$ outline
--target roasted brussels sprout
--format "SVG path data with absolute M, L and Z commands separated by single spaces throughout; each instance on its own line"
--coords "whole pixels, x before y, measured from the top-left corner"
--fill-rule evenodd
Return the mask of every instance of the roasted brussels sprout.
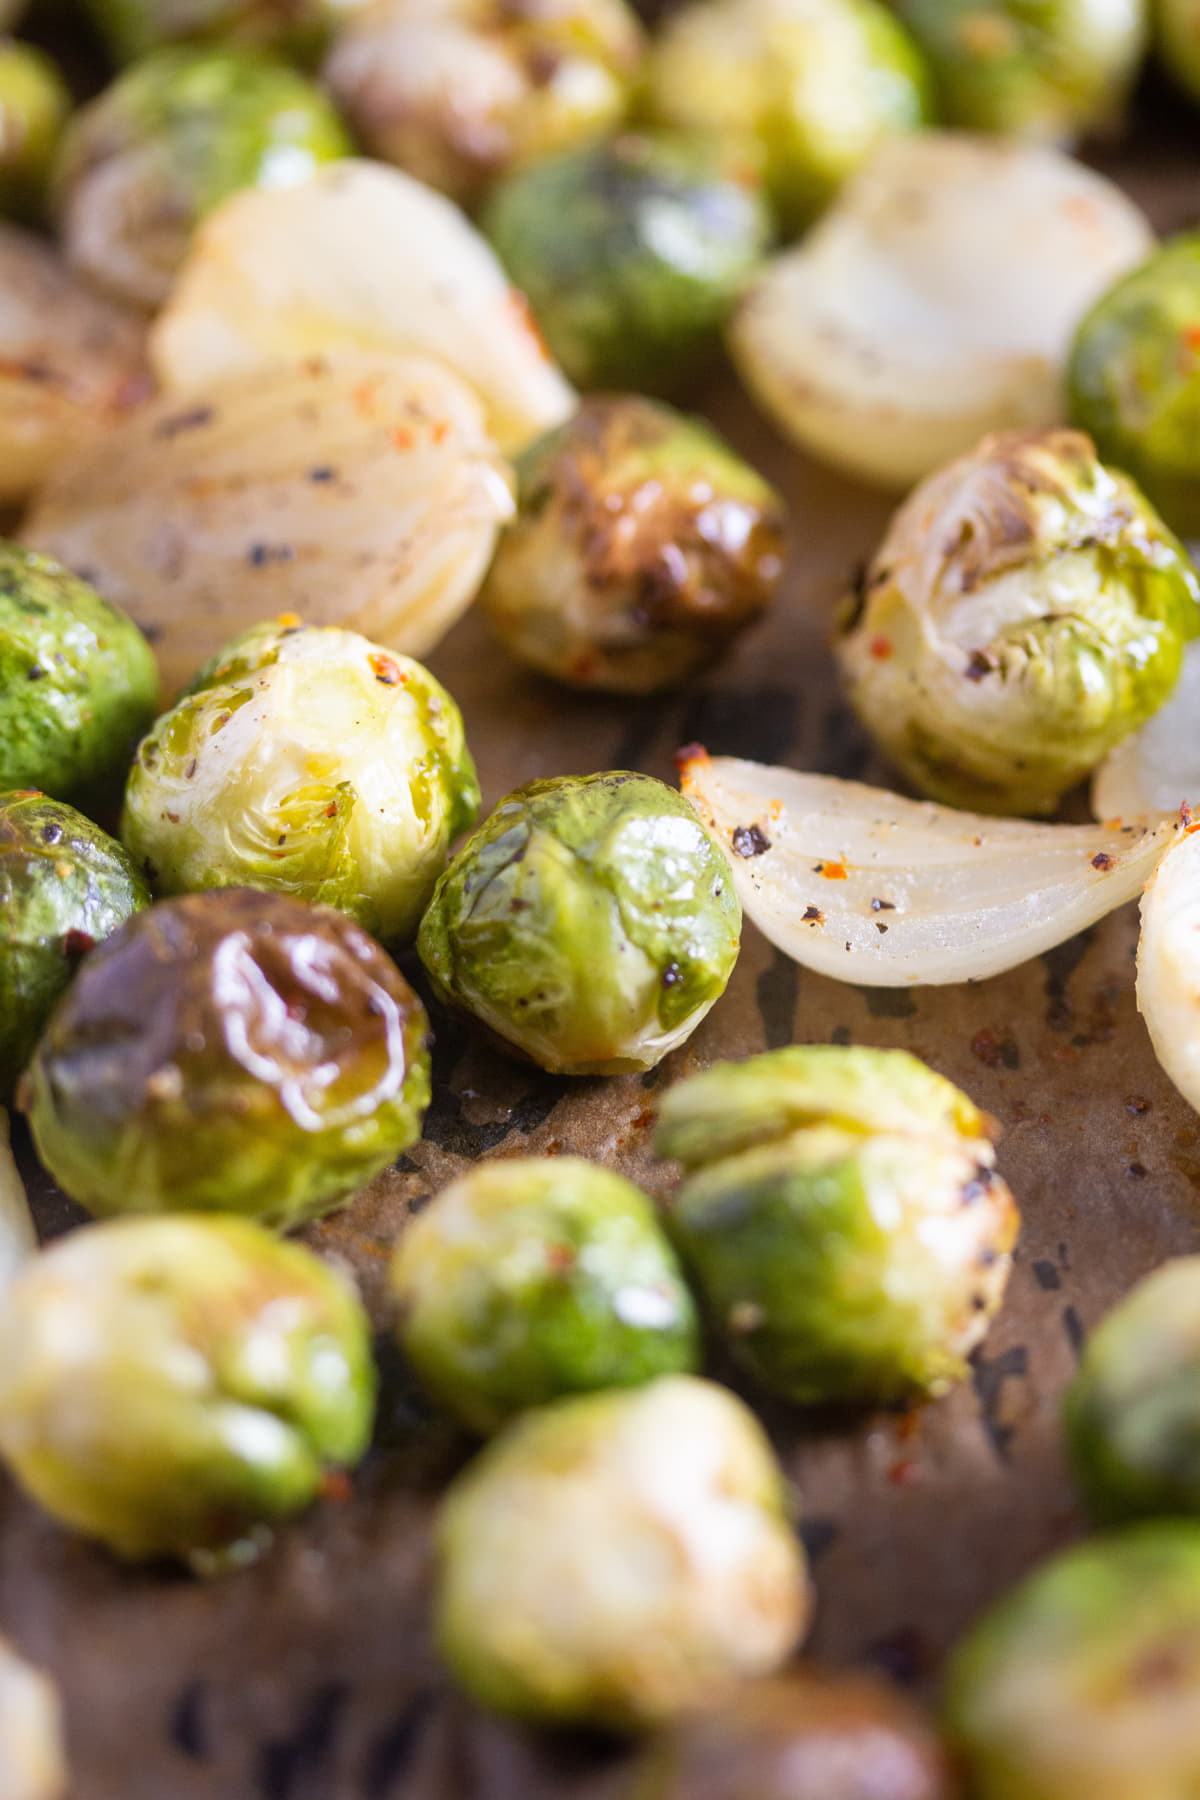
M 368 152 L 403 168 L 466 205 L 476 205 L 499 176 L 545 156 L 603 136 L 623 121 L 642 52 L 642 32 L 624 0 L 432 0 L 380 0 L 357 14 L 338 35 L 324 71 L 324 79 Z
M 804 1665 L 781 1677 L 747 1684 L 725 1705 L 697 1715 L 658 1735 L 639 1761 L 628 1800 L 791 1800 L 949 1800 L 952 1792 L 946 1761 L 932 1729 L 899 1695 L 883 1683 L 858 1675 L 834 1675 Z
M 7 1641 L 0 1637 L 0 1794 L 7 1800 L 62 1800 L 66 1787 L 67 1776 L 63 1752 L 61 1706 L 52 1681 L 25 1663 Z
M 1052 431 L 995 435 L 924 482 L 897 511 L 859 590 L 845 606 L 836 648 L 848 697 L 865 725 L 901 771 L 924 793 L 947 804 L 991 813 L 1044 814 L 1167 699 L 1180 674 L 1184 644 L 1200 630 L 1200 582 L 1187 554 L 1131 481 L 1098 461 L 1091 441 L 1079 431 Z
M 509 1049 L 558 1074 L 606 1074 L 649 1069 L 687 1038 L 722 994 L 737 958 L 741 918 L 727 859 L 683 799 L 663 783 L 638 773 L 615 772 L 532 782 L 504 800 L 457 854 L 440 880 L 420 930 L 417 946 L 438 997 L 479 1019 Z
M 765 1386 L 801 1403 L 871 1402 L 942 1393 L 966 1372 L 966 1356 L 981 1341 L 1003 1297 L 1020 1218 L 1011 1194 L 996 1172 L 988 1121 L 959 1089 L 903 1051 L 794 1045 L 738 1063 L 721 1063 L 674 1086 L 662 1101 L 656 1138 L 658 1154 L 683 1161 L 687 1177 L 670 1214 L 676 1241 L 734 1355 Z
M 41 1159 L 66 1191 L 95 1213 L 215 1210 L 244 1213 L 279 1227 L 294 1226 L 339 1204 L 416 1141 L 430 1092 L 425 1011 L 389 958 L 348 917 L 276 894 L 227 889 L 161 903 L 132 920 L 90 956 L 48 1024 L 20 1094 Z
M 691 1297 L 648 1197 L 619 1175 L 574 1157 L 508 1159 L 480 1164 L 439 1194 L 404 1230 L 391 1265 L 391 1287 L 400 1309 L 399 1334 L 404 1350 L 431 1394 L 470 1427 L 486 1435 L 515 1413 L 569 1393 L 637 1385 L 656 1376 L 691 1371 L 698 1360 L 698 1330 Z
M 166 301 L 198 220 L 229 195 L 253 186 L 281 187 L 302 183 L 319 165 L 349 154 L 352 145 L 326 96 L 302 75 L 253 51 L 186 47 L 161 49 L 132 67 L 74 118 L 64 141 L 57 177 L 63 239 L 69 262 L 88 280 L 120 301 L 152 311 Z
M 27 1492 L 65 1525 L 103 1542 L 124 1559 L 181 1557 L 202 1573 L 245 1561 L 262 1546 L 265 1526 L 310 1504 L 330 1469 L 356 1464 L 366 1447 L 373 1415 L 374 1377 L 368 1321 L 353 1287 L 305 1248 L 280 1242 L 250 1220 L 183 1217 L 117 1220 L 75 1232 L 34 1258 L 7 1290 L 0 1316 L 0 1454 Z
M 69 92 L 53 61 L 39 49 L 17 40 L 0 39 L 0 212 L 21 217 L 35 216 L 40 212 L 55 151 L 71 105 Z
M 770 1672 L 784 1659 L 803 1629 L 808 1611 L 803 1552 L 783 1516 L 783 1479 L 760 1425 L 731 1392 L 689 1376 L 666 1376 L 641 1388 L 574 1397 L 524 1415 L 507 1428 L 452 1485 L 439 1520 L 440 1577 L 435 1605 L 438 1640 L 453 1673 L 480 1705 L 536 1720 L 589 1722 L 619 1729 L 661 1722 L 710 1699 L 736 1678 Z
M 775 213 L 794 232 L 820 210 L 883 138 L 917 129 L 929 115 L 929 78 L 919 51 L 892 12 L 874 0 L 692 0 L 665 25 L 650 64 L 650 107 L 662 123 L 722 140 L 762 172 Z
M 766 247 L 770 226 L 761 200 L 742 164 L 704 140 L 628 134 L 601 145 L 559 154 L 508 178 L 496 188 L 482 223 L 509 275 L 528 298 L 551 351 L 571 379 L 583 387 L 630 387 L 657 393 L 678 389 L 715 348 L 719 328 Z
M 124 63 L 163 45 L 190 40 L 273 48 L 306 59 L 319 54 L 332 30 L 371 0 L 85 0 L 85 5 L 116 58 Z
M 192 688 L 141 742 L 127 788 L 121 832 L 129 849 L 162 895 L 235 885 L 274 889 L 346 912 L 373 934 L 389 941 L 412 938 L 454 838 L 476 821 L 479 791 L 458 708 L 446 690 L 416 661 L 392 654 L 351 630 L 304 627 L 287 619 L 243 632 L 198 676 Z
M 149 892 L 123 847 L 73 809 L 30 789 L 0 793 L 0 1103 L 7 1103 L 56 1002 L 69 983 L 82 956 L 149 903 Z
M 145 639 L 131 620 L 51 558 L 0 541 L 0 791 L 32 787 L 90 810 L 108 805 L 118 794 L 137 739 L 154 716 L 158 683 L 154 657 Z
M 949 124 L 1050 143 L 1065 143 L 1118 123 L 1146 48 L 1147 0 L 1056 0 L 1031 6 L 1024 0 L 899 0 L 899 11 L 928 58 L 936 86 L 939 116 Z
M 1161 61 L 1179 87 L 1195 101 L 1200 101 L 1200 4 L 1195 0 L 1155 0 L 1152 16 L 1156 47 Z
M 573 418 L 526 450 L 518 463 L 518 517 L 502 538 L 480 601 L 498 636 L 513 653 L 532 666 L 574 686 L 646 695 L 679 682 L 711 662 L 771 601 L 783 569 L 785 510 L 777 493 L 705 424 L 638 396 L 587 399 Z
M 1200 535 L 1200 325 L 1200 233 L 1189 233 L 1171 240 L 1100 299 L 1083 320 L 1075 337 L 1068 372 L 1071 419 L 1094 438 L 1099 454 L 1133 475 L 1170 526 L 1189 538 Z
M 1146 1516 L 1200 1513 L 1200 1255 L 1174 1259 L 1142 1281 L 1099 1325 L 1088 1340 L 1079 1370 L 1064 1402 L 1064 1426 L 1074 1474 L 1092 1517 L 1107 1524 Z
M 1200 1676 L 1200 1525 L 1185 1520 L 1137 1525 L 1065 1552 L 1038 1569 L 975 1626 L 950 1662 L 945 1699 L 945 1720 L 953 1746 L 962 1756 L 972 1800 L 1180 1800 L 1200 1783 L 1200 1716 L 1194 1703 Z

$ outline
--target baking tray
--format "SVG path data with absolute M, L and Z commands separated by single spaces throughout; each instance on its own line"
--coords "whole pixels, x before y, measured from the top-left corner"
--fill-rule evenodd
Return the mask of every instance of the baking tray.
M 376 1444 L 344 1501 L 326 1503 L 283 1531 L 258 1566 L 205 1585 L 168 1569 L 130 1570 L 60 1530 L 0 1477 L 0 1626 L 62 1683 L 77 1800 L 618 1800 L 629 1768 L 621 1750 L 581 1738 L 543 1737 L 484 1719 L 453 1694 L 427 1637 L 432 1522 L 438 1491 L 472 1446 L 427 1410 L 389 1341 L 382 1281 L 389 1249 L 411 1209 L 479 1158 L 567 1152 L 593 1157 L 662 1194 L 665 1180 L 648 1147 L 656 1090 L 714 1060 L 797 1041 L 905 1047 L 960 1083 L 1001 1123 L 1000 1166 L 1023 1207 L 1024 1227 L 1005 1307 L 963 1385 L 944 1401 L 915 1411 L 818 1420 L 753 1394 L 794 1483 L 820 1602 L 808 1649 L 836 1664 L 872 1664 L 921 1692 L 934 1684 L 939 1658 L 973 1615 L 1038 1559 L 1083 1531 L 1058 1444 L 1058 1401 L 1088 1329 L 1133 1282 L 1167 1256 L 1198 1248 L 1200 1123 L 1159 1070 L 1134 1004 L 1135 910 L 1132 906 L 1026 967 L 979 985 L 918 991 L 848 987 L 798 969 L 748 927 L 731 988 L 691 1040 L 649 1076 L 567 1082 L 503 1059 L 436 1012 L 435 1095 L 422 1143 L 342 1213 L 306 1233 L 313 1246 L 352 1263 L 379 1329 L 383 1384 Z M 857 778 L 889 779 L 840 700 L 825 643 L 832 606 L 877 539 L 891 506 L 784 448 L 726 375 L 697 403 L 782 490 L 794 513 L 795 551 L 779 605 L 716 674 L 677 696 L 637 702 L 568 695 L 514 667 L 470 616 L 429 661 L 462 705 L 488 804 L 538 776 L 626 767 L 669 778 L 679 744 Z M 1194 120 L 1153 91 L 1139 110 L 1149 123 L 1132 143 L 1099 159 L 1168 231 L 1200 215 Z M 83 1218 L 35 1168 L 19 1126 L 17 1138 L 44 1236 Z

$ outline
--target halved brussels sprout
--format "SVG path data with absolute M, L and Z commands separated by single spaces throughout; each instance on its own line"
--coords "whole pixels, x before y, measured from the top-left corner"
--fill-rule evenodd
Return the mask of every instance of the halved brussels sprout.
M 694 1715 L 656 1737 L 640 1759 L 628 1800 L 770 1800 L 953 1800 L 950 1772 L 931 1726 L 897 1693 L 879 1681 L 857 1674 L 834 1674 L 803 1665 L 776 1678 L 746 1684 L 726 1704 Z
M 982 1339 L 1002 1300 L 1020 1220 L 1012 1195 L 996 1172 L 988 1121 L 959 1089 L 903 1051 L 796 1045 L 738 1063 L 721 1063 L 672 1087 L 661 1104 L 655 1149 L 684 1163 L 687 1178 L 671 1210 L 673 1234 L 712 1314 L 737 1359 L 767 1387 L 801 1403 L 869 1403 L 944 1392 L 966 1373 L 966 1358 Z
M 936 86 L 939 116 L 949 124 L 1062 145 L 1119 123 L 1145 51 L 1148 31 L 1147 0 L 1025 0 L 899 0 L 899 11 L 928 58 Z
M 836 650 L 849 701 L 891 760 L 922 792 L 948 804 L 999 813 L 1046 814 L 1124 738 L 1161 707 L 1179 678 L 1185 643 L 1200 631 L 1200 581 L 1187 554 L 1131 481 L 1099 461 L 1090 439 L 1077 431 L 995 435 L 921 484 L 896 513 L 858 591 L 845 604 Z
M 104 1543 L 124 1559 L 180 1557 L 202 1574 L 246 1562 L 263 1546 L 270 1523 L 304 1509 L 318 1494 L 329 1471 L 357 1463 L 370 1437 L 375 1385 L 368 1321 L 353 1286 L 305 1248 L 279 1241 L 249 1220 L 184 1217 L 114 1221 L 75 1232 L 38 1255 L 8 1288 L 0 1314 L 0 1455 L 26 1490 L 64 1525 Z
M 22 527 L 24 539 L 83 569 L 107 597 L 130 610 L 154 641 L 166 696 L 172 699 L 233 636 L 265 618 L 286 614 L 361 631 L 390 650 L 419 655 L 433 647 L 472 601 L 492 556 L 498 527 L 513 511 L 509 470 L 486 431 L 478 398 L 452 370 L 428 357 L 343 351 L 299 363 L 255 368 L 185 394 L 163 396 L 98 445 L 61 465 Z
M 420 1002 L 383 950 L 344 915 L 272 893 L 227 888 L 160 903 L 132 920 L 90 955 L 48 1024 L 18 1095 L 42 1161 L 67 1193 L 97 1214 L 201 1210 L 243 1213 L 282 1229 L 328 1211 L 368 1182 L 418 1138 L 430 1088 L 426 1017 Z
M 1200 1677 L 1200 1523 L 1175 1521 L 1138 1525 L 1067 1551 L 1041 1566 L 976 1624 L 950 1661 L 943 1711 L 952 1747 L 960 1756 L 973 1800 L 1183 1800 L 1200 1783 L 1200 1716 L 1194 1701 Z
M 454 1675 L 480 1705 L 545 1722 L 582 1722 L 623 1729 L 657 1723 L 711 1701 L 738 1678 L 771 1672 L 786 1657 L 808 1620 L 804 1553 L 785 1520 L 783 1478 L 763 1430 L 748 1409 L 726 1389 L 688 1376 L 668 1376 L 637 1389 L 573 1397 L 526 1414 L 507 1428 L 451 1486 L 439 1520 L 440 1571 L 435 1606 L 438 1641 Z
M 930 81 L 920 51 L 893 13 L 875 0 L 692 0 L 667 19 L 650 62 L 649 104 L 652 115 L 668 126 L 719 138 L 762 171 L 773 209 L 792 234 L 831 200 L 841 185 L 885 138 L 915 130 L 930 117 Z
M 737 959 L 741 918 L 727 859 L 682 798 L 658 780 L 632 772 L 535 781 L 506 798 L 461 849 L 440 880 L 419 932 L 418 949 L 438 997 L 482 1022 L 508 1048 L 559 1074 L 607 1074 L 651 1068 L 689 1036 L 723 992 Z
M 768 217 L 746 165 L 705 139 L 627 134 L 597 146 L 559 154 L 511 176 L 495 189 L 482 222 L 508 274 L 527 296 L 548 345 L 571 379 L 584 388 L 627 386 L 657 393 L 678 389 L 715 350 L 721 325 L 761 258 L 770 234 Z
M 0 1637 L 0 1793 L 8 1800 L 63 1800 L 67 1783 L 60 1700 L 52 1681 L 26 1663 L 6 1640 Z
M 303 182 L 322 164 L 350 154 L 351 143 L 331 103 L 313 83 L 289 67 L 251 51 L 182 47 L 159 50 L 128 70 L 74 117 L 64 142 L 57 175 L 57 199 L 66 256 L 80 274 L 118 300 L 153 311 L 168 298 L 198 221 L 232 193 L 256 186 L 279 188 Z
M 1160 60 L 1179 87 L 1195 101 L 1200 101 L 1200 5 L 1197 0 L 1155 0 L 1152 13 L 1156 46 Z
M 1132 475 L 1172 527 L 1188 538 L 1200 536 L 1200 304 L 1200 233 L 1188 233 L 1171 240 L 1101 298 L 1083 320 L 1074 341 L 1068 372 L 1072 422 L 1091 433 L 1100 454 Z
M 400 1309 L 399 1334 L 405 1353 L 434 1398 L 481 1435 L 494 1431 L 513 1414 L 573 1392 L 637 1385 L 659 1375 L 690 1371 L 699 1359 L 694 1305 L 650 1199 L 623 1177 L 575 1157 L 508 1159 L 481 1164 L 444 1190 L 405 1227 L 393 1259 L 389 1284 Z
M 446 690 L 416 661 L 390 653 L 356 633 L 331 627 L 311 628 L 287 621 L 253 627 L 235 639 L 141 742 L 126 791 L 121 836 L 160 895 L 232 886 L 269 888 L 346 912 L 373 935 L 391 941 L 412 938 L 456 836 L 476 822 L 479 790 L 459 710 Z
M 674 685 L 706 666 L 770 603 L 783 571 L 786 513 L 779 495 L 705 424 L 638 396 L 587 398 L 571 420 L 530 447 L 518 461 L 518 516 L 503 535 L 479 601 L 504 645 L 530 665 L 573 686 L 639 694 Z
M 36 788 L 89 809 L 111 804 L 124 779 L 137 740 L 154 715 L 159 678 L 152 651 L 132 621 L 53 559 L 0 541 L 0 790 Z
M 34 46 L 14 39 L 0 40 L 0 211 L 22 217 L 35 216 L 41 211 L 54 154 L 71 106 L 71 96 L 53 60 Z
M 32 790 L 0 792 L 0 1103 L 8 1103 L 54 1006 L 74 975 L 81 957 L 150 902 L 149 891 L 124 849 L 75 810 Z
M 1091 1334 L 1065 1403 L 1064 1424 L 1073 1470 L 1091 1515 L 1108 1524 L 1145 1516 L 1200 1514 L 1200 1255 L 1172 1260 L 1137 1285 Z
M 378 0 L 355 14 L 338 35 L 324 69 L 325 80 L 368 153 L 398 165 L 468 206 L 477 203 L 496 179 L 516 167 L 606 134 L 623 122 L 644 44 L 635 13 L 618 0 Z

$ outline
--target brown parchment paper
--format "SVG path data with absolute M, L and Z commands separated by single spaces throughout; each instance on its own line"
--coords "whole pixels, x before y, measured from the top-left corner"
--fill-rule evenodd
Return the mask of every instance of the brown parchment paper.
M 1129 908 L 1056 951 L 985 985 L 911 992 L 843 986 L 796 968 L 749 928 L 731 989 L 690 1042 L 650 1077 L 568 1083 L 500 1059 L 446 1017 L 437 1018 L 436 1092 L 423 1143 L 343 1213 L 308 1233 L 315 1247 L 352 1263 L 379 1327 L 384 1379 L 377 1443 L 344 1503 L 326 1503 L 285 1531 L 259 1566 L 206 1586 L 165 1570 L 129 1570 L 61 1531 L 0 1477 L 0 1628 L 61 1681 L 77 1800 L 618 1800 L 628 1767 L 619 1752 L 576 1740 L 547 1740 L 482 1719 L 452 1694 L 431 1650 L 426 1625 L 432 1513 L 438 1490 L 471 1447 L 426 1409 L 387 1338 L 382 1271 L 409 1208 L 481 1157 L 568 1151 L 596 1158 L 663 1193 L 648 1141 L 655 1089 L 712 1061 L 798 1040 L 904 1046 L 959 1082 L 1003 1125 L 1000 1164 L 1021 1204 L 1025 1222 L 1008 1300 L 965 1385 L 924 1411 L 819 1422 L 752 1394 L 793 1479 L 820 1600 L 810 1651 L 837 1663 L 868 1663 L 929 1691 L 942 1652 L 979 1608 L 1042 1556 L 1083 1531 L 1058 1447 L 1058 1401 L 1088 1327 L 1146 1270 L 1200 1241 L 1200 1122 L 1159 1071 L 1134 1005 L 1135 909 Z M 671 752 L 681 744 L 870 780 L 887 779 L 841 702 L 824 642 L 831 608 L 855 565 L 869 554 L 891 507 L 785 449 L 726 377 L 704 408 L 783 490 L 795 513 L 795 557 L 778 610 L 713 676 L 679 696 L 639 704 L 568 695 L 518 670 L 469 617 L 429 660 L 462 705 L 489 804 L 535 776 L 627 766 L 672 779 Z M 1200 212 L 1193 115 L 1108 160 L 1162 230 L 1192 223 Z M 32 1165 L 24 1158 L 43 1234 L 57 1233 L 82 1217 Z M 1144 114 L 1171 113 L 1155 95 Z

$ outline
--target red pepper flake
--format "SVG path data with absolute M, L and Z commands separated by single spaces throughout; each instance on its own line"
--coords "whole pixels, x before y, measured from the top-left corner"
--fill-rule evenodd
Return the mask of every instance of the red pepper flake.
M 372 653 L 367 659 L 376 680 L 384 685 L 392 686 L 404 684 L 406 678 L 393 658 L 383 653 Z
M 344 1470 L 332 1469 L 325 1472 L 322 1477 L 319 1489 L 320 1494 L 323 1499 L 334 1504 L 344 1504 L 352 1498 L 353 1486 L 350 1477 Z
M 327 818 L 335 818 L 338 814 L 338 807 L 336 802 L 329 805 L 325 810 L 324 816 Z
M 875 635 L 869 641 L 868 648 L 870 656 L 877 660 L 888 660 L 894 653 L 895 646 L 890 639 L 883 635 Z
M 568 1275 L 575 1267 L 578 1259 L 577 1252 L 572 1246 L 561 1244 L 547 1244 L 546 1249 L 546 1259 L 552 1273 L 556 1275 Z
M 430 430 L 433 442 L 439 445 L 444 442 L 449 434 L 449 424 L 445 421 L 436 421 Z
M 692 742 L 676 750 L 673 760 L 677 769 L 680 773 L 685 773 L 691 764 L 707 764 L 710 760 L 709 754 L 704 746 L 696 742 Z
M 550 352 L 542 334 L 535 315 L 525 294 L 513 286 L 508 292 L 508 303 L 518 325 L 532 340 L 541 357 L 547 362 L 551 361 Z
M 891 1484 L 897 1486 L 911 1486 L 919 1484 L 921 1478 L 919 1464 L 915 1458 L 902 1458 L 893 1464 L 888 1471 L 888 1479 Z
M 77 928 L 70 928 L 64 936 L 63 947 L 65 955 L 71 958 L 77 958 L 84 955 L 94 948 L 96 940 L 91 934 Z
M 1098 852 L 1091 859 L 1092 866 L 1099 871 L 1106 872 L 1114 868 L 1114 859 L 1110 854 L 1103 852 Z
M 848 872 L 844 862 L 825 862 L 820 868 L 820 872 L 826 880 L 844 880 L 848 878 Z
M 415 440 L 412 432 L 405 427 L 395 427 L 392 432 L 392 441 L 395 448 L 401 451 L 407 451 L 413 448 Z
M 377 407 L 379 378 L 365 380 L 358 384 L 352 392 L 352 401 L 360 415 L 369 418 L 373 417 Z

